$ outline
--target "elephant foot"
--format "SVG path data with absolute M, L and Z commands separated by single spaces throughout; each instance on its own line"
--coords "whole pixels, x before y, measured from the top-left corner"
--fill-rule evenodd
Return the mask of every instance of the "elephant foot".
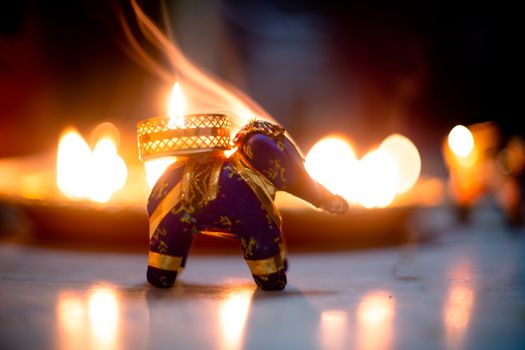
M 147 279 L 149 283 L 156 287 L 163 288 L 167 288 L 171 287 L 174 283 L 176 279 L 177 275 L 177 271 L 171 271 L 159 269 L 148 265 L 147 274 Z
M 287 283 L 287 278 L 284 269 L 282 269 L 275 273 L 264 275 L 252 275 L 257 285 L 263 290 L 268 291 L 279 290 L 283 290 Z

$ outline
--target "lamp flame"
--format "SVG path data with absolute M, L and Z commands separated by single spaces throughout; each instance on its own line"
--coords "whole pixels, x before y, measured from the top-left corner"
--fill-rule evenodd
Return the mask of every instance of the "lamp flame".
M 372 208 L 377 207 L 381 208 L 390 205 L 393 201 L 397 193 L 397 187 L 399 175 L 398 166 L 393 156 L 388 152 L 380 148 L 367 153 L 360 161 L 357 174 L 356 185 L 356 200 L 363 206 L 367 208 Z
M 184 126 L 184 114 L 186 110 L 186 101 L 183 93 L 179 83 L 175 81 L 169 102 L 168 110 L 168 114 L 170 117 L 169 124 L 168 124 L 170 128 L 179 128 Z
M 110 136 L 102 136 L 97 142 L 92 152 L 82 136 L 75 129 L 69 129 L 64 133 L 59 142 L 57 154 L 57 185 L 60 191 L 68 197 L 75 199 L 82 199 L 86 198 L 92 201 L 102 203 L 108 202 L 113 193 L 121 189 L 127 180 L 127 167 L 123 159 L 118 155 L 116 143 Z
M 98 141 L 92 153 L 91 162 L 91 173 L 92 175 L 90 192 L 86 195 L 93 201 L 103 203 L 108 202 L 112 194 L 123 187 L 127 178 L 127 168 L 125 162 L 117 153 L 116 145 L 112 139 L 105 137 Z
M 327 137 L 317 142 L 308 153 L 305 159 L 305 167 L 312 178 L 322 184 L 333 193 L 338 194 L 347 199 L 353 198 L 354 194 L 354 181 L 352 181 L 358 166 L 358 161 L 350 144 L 342 138 L 336 137 Z
M 378 148 L 370 151 L 362 159 L 357 159 L 353 150 L 349 143 L 345 139 L 334 137 L 327 137 L 316 143 L 308 153 L 305 160 L 305 166 L 309 174 L 332 192 L 341 195 L 349 202 L 358 203 L 366 208 L 385 207 L 391 204 L 397 195 L 409 191 L 415 184 L 419 178 L 421 170 L 421 159 L 416 146 L 405 136 L 395 134 L 386 138 Z
M 185 124 L 184 115 L 186 111 L 186 100 L 179 82 L 174 83 L 168 105 L 168 115 L 170 118 L 168 124 L 169 128 L 179 128 L 184 127 Z M 163 158 L 150 159 L 145 161 L 144 164 L 146 175 L 146 180 L 149 188 L 152 189 L 156 182 L 168 167 L 176 161 L 176 157 L 161 157 Z
M 460 157 L 466 158 L 470 155 L 474 148 L 474 138 L 470 130 L 466 127 L 462 125 L 457 125 L 449 133 L 447 141 L 450 148 L 454 154 Z
M 87 180 L 89 169 L 89 165 L 91 158 L 91 151 L 88 145 L 82 137 L 77 131 L 70 129 L 65 132 L 59 142 L 57 156 L 57 183 L 59 190 L 67 196 L 71 198 L 79 199 L 85 197 L 86 193 L 85 183 Z
M 404 193 L 410 190 L 416 183 L 421 173 L 421 158 L 418 149 L 411 140 L 404 136 L 399 134 L 394 134 L 389 136 L 381 143 L 380 148 L 389 152 L 391 156 L 395 159 L 397 166 L 398 173 L 397 193 Z

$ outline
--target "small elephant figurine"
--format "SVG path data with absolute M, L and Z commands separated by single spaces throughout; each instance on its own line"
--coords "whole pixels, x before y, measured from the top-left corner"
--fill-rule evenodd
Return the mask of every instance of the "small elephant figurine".
M 242 128 L 232 141 L 238 149 L 228 158 L 221 152 L 204 152 L 178 157 L 176 162 L 167 169 L 154 186 L 149 198 L 147 208 L 150 219 L 150 241 L 147 276 L 148 282 L 157 287 L 170 287 L 184 268 L 193 239 L 199 233 L 223 236 L 234 236 L 240 243 L 246 262 L 257 285 L 264 290 L 282 290 L 287 284 L 286 272 L 287 262 L 281 227 L 281 217 L 274 203 L 276 190 L 286 191 L 307 201 L 315 206 L 331 213 L 340 214 L 347 210 L 349 204 L 341 197 L 333 194 L 309 176 L 304 167 L 304 161 L 296 147 L 285 134 L 284 129 L 267 121 L 254 120 Z

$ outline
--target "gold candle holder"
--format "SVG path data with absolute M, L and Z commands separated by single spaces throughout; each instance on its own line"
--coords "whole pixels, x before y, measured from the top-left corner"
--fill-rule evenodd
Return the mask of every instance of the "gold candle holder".
M 139 158 L 144 161 L 149 159 L 170 156 L 178 156 L 204 152 L 227 150 L 231 149 L 230 136 L 230 120 L 228 116 L 223 114 L 189 114 L 180 119 L 180 124 L 170 122 L 173 119 L 168 116 L 164 116 L 149 118 L 139 122 L 137 125 L 137 129 L 139 152 Z

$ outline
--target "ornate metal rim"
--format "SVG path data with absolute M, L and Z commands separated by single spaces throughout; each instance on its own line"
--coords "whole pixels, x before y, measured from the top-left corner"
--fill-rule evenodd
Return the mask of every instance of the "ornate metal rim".
M 195 153 L 226 150 L 231 149 L 230 136 L 230 120 L 228 116 L 223 114 L 190 114 L 184 116 L 184 125 L 180 126 L 174 125 L 170 125 L 170 116 L 164 116 L 149 118 L 141 121 L 137 123 L 137 129 L 139 153 L 139 159 L 144 160 L 168 156 L 186 155 Z

